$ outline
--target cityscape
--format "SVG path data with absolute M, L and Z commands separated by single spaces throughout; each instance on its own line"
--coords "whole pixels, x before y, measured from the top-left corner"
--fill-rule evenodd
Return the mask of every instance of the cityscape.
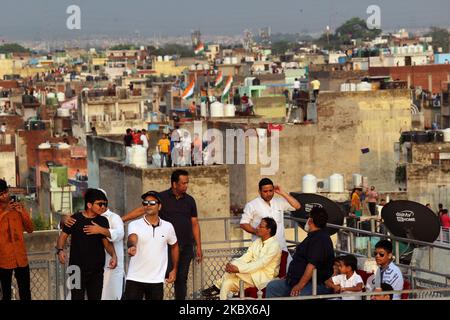
M 128 6 L 118 2 L 38 4 L 22 0 L 6 5 L 0 16 L 0 298 L 7 300 L 202 300 L 207 307 L 209 300 L 264 301 L 254 314 L 269 316 L 272 299 L 301 300 L 450 300 L 450 215 L 450 24 L 446 24 L 450 4 L 433 4 L 434 11 L 418 1 L 406 9 L 395 3 L 348 0 L 339 5 L 326 0 L 298 5 L 284 0 L 277 5 L 268 2 L 239 4 L 232 0 L 220 15 L 219 7 L 211 8 L 202 0 L 175 5 L 132 0 Z M 212 316 L 212 310 L 179 305 L 177 315 Z M 23 4 L 36 14 L 23 13 L 23 25 L 7 16 L 19 13 Z

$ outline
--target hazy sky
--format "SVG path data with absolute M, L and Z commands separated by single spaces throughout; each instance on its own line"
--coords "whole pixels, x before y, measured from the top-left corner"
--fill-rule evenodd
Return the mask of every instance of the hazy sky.
M 271 26 L 273 32 L 291 33 L 304 31 L 315 32 L 323 30 L 327 24 L 335 27 L 353 16 L 367 18 L 366 10 L 369 5 L 375 4 L 381 6 L 381 21 L 383 29 L 391 29 L 403 27 L 449 26 L 450 0 L 302 0 L 144 0 L 1 0 L 0 17 L 0 39 L 30 39 L 62 36 L 69 37 L 76 37 L 95 34 L 129 35 L 138 30 L 142 36 L 151 36 L 155 33 L 166 35 L 188 35 L 192 29 L 200 29 L 203 34 L 220 34 L 227 35 L 242 34 L 243 29 L 252 29 L 255 33 L 259 27 Z M 66 27 L 66 8 L 73 4 L 79 5 L 81 9 L 81 31 L 69 31 Z

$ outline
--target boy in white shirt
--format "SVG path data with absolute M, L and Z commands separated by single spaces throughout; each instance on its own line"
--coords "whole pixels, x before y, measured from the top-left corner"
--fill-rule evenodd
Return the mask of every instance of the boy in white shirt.
M 342 257 L 341 263 L 339 268 L 341 274 L 334 276 L 325 282 L 327 287 L 333 289 L 335 293 L 362 292 L 363 288 L 363 281 L 361 277 L 356 273 L 357 265 L 357 260 L 355 256 L 351 255 L 347 255 Z M 341 300 L 361 300 L 361 296 L 352 296 L 344 295 Z

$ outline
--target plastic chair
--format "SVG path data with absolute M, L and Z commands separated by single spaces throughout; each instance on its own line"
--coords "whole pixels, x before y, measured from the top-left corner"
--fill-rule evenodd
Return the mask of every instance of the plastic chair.
M 286 251 L 282 251 L 280 263 L 280 267 L 279 271 L 278 278 L 282 278 L 286 276 L 286 271 L 288 256 L 290 254 Z M 258 289 L 255 287 L 251 287 L 244 290 L 245 297 L 252 297 L 256 299 L 257 297 Z M 265 296 L 266 288 L 262 289 L 263 295 L 263 299 Z

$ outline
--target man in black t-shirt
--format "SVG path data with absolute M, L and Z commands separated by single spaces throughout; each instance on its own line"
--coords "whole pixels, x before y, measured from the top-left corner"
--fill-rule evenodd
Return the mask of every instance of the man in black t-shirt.
M 286 278 L 284 279 L 271 281 L 267 286 L 266 293 L 267 298 L 275 297 L 298 296 L 298 295 L 305 296 L 312 295 L 312 280 L 313 272 L 316 268 L 317 274 L 317 294 L 324 294 L 333 293 L 325 286 L 324 282 L 333 274 L 334 251 L 332 242 L 326 226 L 328 219 L 328 215 L 324 208 L 315 207 L 310 211 L 310 216 L 305 225 L 305 230 L 308 234 L 304 241 L 297 246 L 293 259 L 289 266 Z
M 105 261 L 105 248 L 111 256 L 109 267 L 113 269 L 117 266 L 117 259 L 113 244 L 109 242 L 105 236 L 97 234 L 89 235 L 85 233 L 85 227 L 89 225 L 97 225 L 105 228 L 109 228 L 109 224 L 106 218 L 101 216 L 107 208 L 107 199 L 104 193 L 96 189 L 87 189 L 85 196 L 85 211 L 81 213 L 77 213 L 72 216 L 76 221 L 72 227 L 64 226 L 62 231 L 58 239 L 56 248 L 59 262 L 65 265 L 66 257 L 64 250 L 64 246 L 70 234 L 71 240 L 69 266 L 69 270 L 74 272 L 70 277 L 74 280 L 71 284 L 71 300 L 84 300 L 86 291 L 89 300 L 100 300 L 103 286 L 103 273 Z

